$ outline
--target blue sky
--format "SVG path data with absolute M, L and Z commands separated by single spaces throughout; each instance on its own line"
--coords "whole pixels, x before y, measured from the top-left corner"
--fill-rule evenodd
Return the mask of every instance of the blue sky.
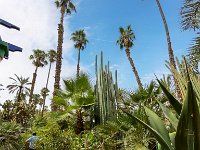
M 135 45 L 131 50 L 131 55 L 143 83 L 144 84 L 155 78 L 154 73 L 160 77 L 168 72 L 165 66 L 165 60 L 168 60 L 167 44 L 164 27 L 155 0 L 128 0 L 124 1 L 118 0 L 75 0 L 77 8 L 77 13 L 65 18 L 65 33 L 63 47 L 63 62 L 61 78 L 68 78 L 75 75 L 77 62 L 77 50 L 74 50 L 73 43 L 70 39 L 71 33 L 82 28 L 86 30 L 89 42 L 86 48 L 81 54 L 81 69 L 88 72 L 94 81 L 94 67 L 95 55 L 100 55 L 101 49 L 104 54 L 104 63 L 110 61 L 111 70 L 118 69 L 118 80 L 120 88 L 125 88 L 129 90 L 133 90 L 137 88 L 137 84 L 129 62 L 124 51 L 121 51 L 115 42 L 119 37 L 119 26 L 125 27 L 130 24 L 136 36 Z M 29 77 L 31 82 L 34 67 L 28 58 L 34 48 L 43 50 L 56 49 L 57 43 L 57 25 L 59 21 L 60 14 L 59 10 L 55 7 L 54 1 L 46 0 L 34 0 L 34 4 L 31 0 L 14 0 L 10 1 L 6 0 L 0 0 L 0 6 L 5 6 L 0 9 L 0 18 L 10 22 L 20 27 L 21 31 L 10 30 L 4 27 L 0 26 L 0 34 L 3 40 L 7 41 L 22 47 L 23 53 L 10 53 L 9 59 L 5 60 L 0 63 L 0 70 L 4 70 L 0 74 L 0 83 L 6 86 L 12 83 L 9 78 L 17 74 L 18 76 Z M 184 54 L 191 43 L 194 33 L 193 31 L 182 32 L 180 26 L 181 19 L 179 14 L 181 5 L 181 1 L 172 1 L 160 0 L 162 6 L 165 13 L 169 28 L 174 54 L 179 57 Z M 45 86 L 48 68 L 48 66 L 38 70 L 38 74 L 34 93 L 40 93 L 41 88 Z M 7 90 L 0 92 L 0 102 L 13 98 L 14 94 L 9 94 Z M 53 88 L 55 69 L 55 63 L 50 77 L 49 88 L 51 92 Z M 46 101 L 49 105 L 50 100 Z
M 124 51 L 120 51 L 119 46 L 115 44 L 119 36 L 119 26 L 125 27 L 130 24 L 136 36 L 135 45 L 131 50 L 131 54 L 140 76 L 143 82 L 147 82 L 152 78 L 154 73 L 160 75 L 166 73 L 165 62 L 168 58 L 167 43 L 163 23 L 157 6 L 155 1 L 128 0 L 124 2 L 120 0 L 110 1 L 112 0 L 103 0 L 99 1 L 91 0 L 82 0 L 77 9 L 77 14 L 74 14 L 70 20 L 69 27 L 72 31 L 83 28 L 85 28 L 88 34 L 89 43 L 84 51 L 81 55 L 81 63 L 88 66 L 94 61 L 96 54 L 100 55 L 100 50 L 102 50 L 104 54 L 104 61 L 110 61 L 111 66 L 119 70 L 120 84 L 123 88 L 129 88 L 134 89 L 137 85 L 130 65 Z M 179 1 L 165 1 L 161 0 L 161 4 L 166 17 L 169 28 L 173 48 L 175 56 L 179 57 L 186 54 L 186 51 L 194 35 L 193 31 L 182 32 L 180 26 L 181 19 L 179 14 L 182 3 Z M 93 74 L 95 68 L 90 68 L 90 73 Z M 76 58 L 77 53 L 75 52 L 73 56 Z

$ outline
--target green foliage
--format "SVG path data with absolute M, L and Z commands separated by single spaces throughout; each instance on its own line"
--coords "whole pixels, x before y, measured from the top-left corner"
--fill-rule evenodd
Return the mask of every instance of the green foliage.
M 47 65 L 48 62 L 46 60 L 47 55 L 44 51 L 37 49 L 35 50 L 33 50 L 33 54 L 31 55 L 30 55 L 29 59 L 33 61 L 34 62 L 32 62 L 34 66 L 39 67 L 45 67 L 43 66 Z
M 117 73 L 117 70 L 115 73 L 115 82 L 114 84 L 112 73 L 110 70 L 109 61 L 107 65 L 105 65 L 105 69 L 104 70 L 103 61 L 103 52 L 101 52 L 100 69 L 98 74 L 98 72 L 97 55 L 96 58 L 95 66 L 96 74 L 95 95 L 96 100 L 95 101 L 94 113 L 95 125 L 101 124 L 105 124 L 107 121 L 115 119 L 117 116 L 117 101 L 119 96 L 118 93 Z
M 200 2 L 197 0 L 184 0 L 184 3 L 181 9 L 182 25 L 183 30 L 193 29 L 196 30 L 194 29 L 199 29 L 200 25 Z
M 86 46 L 86 45 L 88 42 L 87 37 L 86 39 L 86 34 L 84 30 L 80 30 L 76 31 L 73 33 L 72 34 L 71 40 L 73 40 L 75 44 L 74 43 L 74 47 L 80 50 L 84 50 Z
M 120 36 L 121 37 L 117 40 L 117 44 L 120 45 L 120 49 L 123 49 L 124 47 L 127 48 L 131 48 L 133 45 L 133 41 L 135 38 L 135 36 L 133 30 L 132 31 L 130 24 L 129 27 L 128 25 L 126 29 L 125 29 L 122 27 L 119 28 Z
M 1 119 L 0 121 L 0 149 L 3 150 L 20 150 L 18 149 L 22 148 L 21 138 L 20 133 L 20 126 L 13 122 L 3 122 Z
M 69 14 L 71 14 L 74 10 L 76 13 L 76 9 L 75 6 L 72 2 L 71 0 L 56 0 L 55 3 L 57 8 L 64 7 L 65 7 L 66 13 Z
M 193 70 L 197 73 L 199 73 L 198 66 L 199 61 L 200 63 L 200 32 L 198 32 L 196 37 L 193 41 L 192 46 L 189 48 L 187 56 L 188 58 L 189 63 Z

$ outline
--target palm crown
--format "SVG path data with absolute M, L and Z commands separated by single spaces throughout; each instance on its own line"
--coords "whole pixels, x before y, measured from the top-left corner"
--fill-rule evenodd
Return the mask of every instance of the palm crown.
M 133 41 L 135 38 L 135 36 L 132 29 L 131 28 L 130 24 L 129 27 L 128 25 L 126 29 L 125 29 L 122 27 L 119 28 L 120 33 L 120 37 L 117 41 L 117 44 L 120 45 L 120 49 L 123 49 L 124 47 L 127 48 L 131 48 L 133 45 Z
M 66 11 L 67 14 L 71 14 L 73 10 L 74 11 L 76 12 L 76 9 L 74 5 L 71 1 L 72 0 L 56 0 L 55 3 L 57 8 L 59 8 L 63 6 L 64 5 L 65 5 Z
M 52 63 L 56 61 L 56 58 L 57 54 L 55 50 L 49 50 L 47 55 L 48 57 L 49 62 Z
M 34 65 L 37 67 L 42 67 L 46 65 L 47 65 L 48 62 L 46 60 L 47 55 L 44 51 L 37 49 L 38 50 L 33 50 L 33 55 L 30 55 L 30 60 L 33 60 L 32 64 L 33 62 L 33 66 Z
M 80 30 L 78 31 L 77 31 L 73 33 L 72 34 L 72 38 L 71 39 L 75 42 L 74 47 L 82 50 L 87 46 L 85 45 L 89 42 L 88 41 L 86 37 L 86 35 L 84 31 L 85 30 Z
M 29 81 L 29 78 L 23 78 L 22 76 L 20 77 L 15 74 L 16 79 L 11 77 L 9 78 L 14 81 L 13 83 L 7 86 L 7 87 L 9 91 L 9 93 L 13 93 L 17 91 L 18 95 L 19 93 L 20 92 L 24 94 L 28 94 L 30 90 L 27 86 L 31 84 Z M 20 90 L 21 88 L 21 91 Z

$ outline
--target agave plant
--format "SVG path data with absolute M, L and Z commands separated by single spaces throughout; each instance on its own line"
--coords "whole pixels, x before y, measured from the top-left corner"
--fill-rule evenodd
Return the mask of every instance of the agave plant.
M 172 125 L 174 129 L 174 131 L 170 133 L 169 132 L 165 126 L 164 122 L 163 122 L 159 116 L 150 109 L 144 106 L 145 111 L 147 116 L 148 116 L 149 123 L 147 123 L 137 117 L 126 111 L 123 111 L 131 118 L 139 122 L 151 132 L 154 136 L 158 142 L 158 149 L 164 149 L 171 150 L 175 149 L 188 150 L 195 150 L 200 149 L 200 114 L 199 103 L 198 99 L 199 99 L 198 95 L 200 92 L 199 83 L 194 84 L 192 78 L 190 80 L 189 70 L 188 72 L 188 67 L 186 67 L 187 73 L 187 91 L 185 95 L 183 104 L 182 104 L 176 99 L 174 97 L 167 89 L 158 79 L 158 81 L 163 91 L 167 97 L 170 103 L 173 107 L 176 113 L 176 114 L 165 106 L 162 103 L 158 102 L 160 106 L 166 117 Z

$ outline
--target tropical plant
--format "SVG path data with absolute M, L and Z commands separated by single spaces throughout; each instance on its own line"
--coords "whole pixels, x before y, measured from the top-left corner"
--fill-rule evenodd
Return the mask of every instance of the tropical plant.
M 47 54 L 48 59 L 49 63 L 49 67 L 47 79 L 45 89 L 44 87 L 41 91 L 41 94 L 43 98 L 43 102 L 42 107 L 41 116 L 43 116 L 43 114 L 45 106 L 46 97 L 47 97 L 49 91 L 48 88 L 49 79 L 51 70 L 52 62 L 53 64 L 56 60 L 56 56 L 57 54 L 55 50 L 49 50 Z
M 35 70 L 33 74 L 32 82 L 31 87 L 29 100 L 29 104 L 33 103 L 32 102 L 32 99 L 35 85 L 37 74 L 38 68 L 41 67 L 45 67 L 43 66 L 47 65 L 48 62 L 46 60 L 47 55 L 44 51 L 37 49 L 35 50 L 33 50 L 33 54 L 31 56 L 30 54 L 30 58 L 29 56 L 30 60 L 32 60 L 32 64 L 35 66 Z
M 76 11 L 74 4 L 73 5 L 72 0 L 57 0 L 55 1 L 56 7 L 60 9 L 61 16 L 60 19 L 60 23 L 58 25 L 58 43 L 57 48 L 56 65 L 55 76 L 54 89 L 53 96 L 57 95 L 56 94 L 56 90 L 60 88 L 60 78 L 62 62 L 62 46 L 63 42 L 64 28 L 63 24 L 64 20 L 65 13 L 66 14 L 71 14 L 71 12 Z M 51 105 L 52 110 L 56 110 L 57 108 L 54 104 L 53 102 Z
M 126 29 L 125 29 L 122 27 L 119 28 L 120 36 L 120 37 L 117 41 L 117 43 L 120 47 L 121 50 L 125 47 L 126 54 L 129 61 L 132 67 L 132 69 L 135 75 L 137 83 L 138 83 L 139 88 L 142 88 L 142 84 L 139 76 L 135 66 L 132 58 L 131 57 L 130 53 L 130 49 L 133 45 L 134 46 L 133 40 L 135 39 L 135 35 L 132 29 L 131 28 L 130 24 L 129 27 L 128 25 Z
M 17 150 L 23 147 L 21 142 L 20 139 L 20 126 L 13 122 L 3 122 L 1 119 L 0 122 L 0 149 L 3 150 Z
M 162 7 L 159 0 L 156 0 L 157 5 L 159 9 L 159 11 L 161 15 L 165 29 L 168 46 L 168 49 L 169 61 L 172 66 L 176 69 L 176 65 L 175 60 L 174 53 L 172 48 L 170 35 L 167 22 L 163 11 L 162 8 Z M 182 99 L 182 95 L 181 95 L 179 87 L 175 77 L 174 78 L 174 73 L 173 75 L 176 88 L 177 96 L 180 98 L 178 99 Z
M 196 30 L 194 29 L 199 29 L 200 25 L 200 2 L 197 0 L 184 0 L 184 3 L 182 7 L 181 8 L 181 12 L 182 22 L 181 22 L 183 30 L 193 29 Z
M 78 49 L 78 56 L 77 71 L 77 77 L 79 77 L 80 67 L 80 51 L 85 49 L 86 45 L 88 42 L 87 38 L 86 37 L 86 32 L 85 34 L 84 30 L 77 30 L 79 31 L 74 31 L 76 32 L 72 33 L 71 37 L 72 36 L 71 38 L 74 42 L 74 47 Z
M 103 58 L 103 52 L 101 52 L 101 55 L 99 69 L 100 67 L 99 72 L 98 74 L 98 64 L 97 55 L 96 58 L 95 64 L 96 78 L 96 82 L 94 90 L 95 90 L 95 98 L 94 115 L 95 125 L 104 124 L 108 121 L 111 120 L 116 119 L 117 115 L 117 103 L 119 95 L 118 96 L 119 91 L 118 93 L 117 73 L 117 70 L 115 73 L 115 81 L 114 83 L 112 73 L 110 70 L 109 62 L 105 67 L 104 69 Z
M 41 91 L 41 93 L 40 93 L 42 97 L 42 103 L 40 103 L 41 107 L 41 116 L 43 117 L 44 112 L 45 108 L 45 102 L 46 98 L 49 94 L 48 95 L 49 91 L 47 88 L 42 88 Z
M 182 105 L 179 101 L 175 99 L 159 80 L 158 81 L 163 91 L 167 97 L 170 103 L 173 107 L 177 114 L 175 114 L 169 109 L 160 102 L 158 101 L 159 104 L 166 117 L 172 125 L 174 129 L 173 128 L 173 132 L 169 133 L 160 117 L 150 109 L 144 106 L 145 112 L 148 117 L 150 125 L 146 123 L 137 117 L 133 116 L 129 112 L 125 111 L 124 112 L 130 117 L 134 120 L 138 121 L 152 133 L 160 145 L 158 145 L 158 149 L 163 148 L 161 149 L 166 149 L 170 150 L 174 149 L 193 150 L 200 149 L 200 135 L 199 137 L 200 129 L 200 122 L 199 103 L 198 98 L 199 100 L 199 96 L 198 94 L 200 90 L 199 85 L 200 84 L 196 84 L 199 86 L 193 86 L 195 85 L 192 80 L 193 79 L 190 79 L 189 71 L 186 64 L 187 78 L 187 92 L 184 98 L 185 99 Z M 179 118 L 179 121 L 177 117 L 176 117 L 178 114 Z
M 2 113 L 2 119 L 6 121 L 12 121 L 14 118 L 14 111 L 13 113 L 14 103 L 10 100 L 6 100 L 2 105 L 1 103 L 2 110 L 3 108 Z
M 21 102 L 19 101 L 23 99 L 22 98 L 23 94 L 28 95 L 30 91 L 30 89 L 26 86 L 28 86 L 32 83 L 29 82 L 29 78 L 24 78 L 21 76 L 20 78 L 19 76 L 15 74 L 15 78 L 10 77 L 9 79 L 10 79 L 15 82 L 13 82 L 13 83 L 7 86 L 7 88 L 9 91 L 9 93 L 13 93 L 16 92 L 17 102 Z
M 80 134 L 83 130 L 84 132 L 84 126 L 83 113 L 86 109 L 94 104 L 94 96 L 88 76 L 85 74 L 80 74 L 79 78 L 70 79 L 68 80 L 64 80 L 64 84 L 65 90 L 59 90 L 58 93 L 59 95 L 54 97 L 54 100 L 56 104 L 62 105 L 65 109 L 68 112 L 74 109 L 76 110 L 76 123 L 75 132 L 76 134 Z
M 198 34 L 197 32 L 197 37 L 193 40 L 193 44 L 192 45 L 189 49 L 188 51 L 188 55 L 187 55 L 189 63 L 192 68 L 196 73 L 200 73 L 198 69 L 198 65 L 200 61 L 200 31 Z

